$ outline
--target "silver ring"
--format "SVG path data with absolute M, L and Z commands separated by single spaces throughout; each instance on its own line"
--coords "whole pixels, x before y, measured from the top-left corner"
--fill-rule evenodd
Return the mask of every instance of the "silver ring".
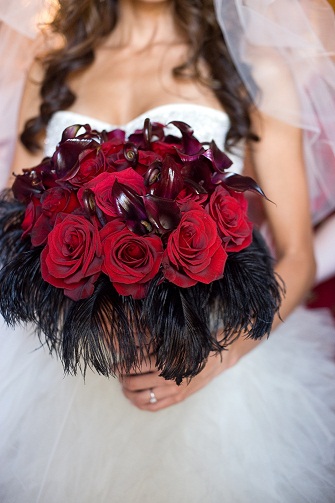
M 158 401 L 152 388 L 149 391 L 150 395 L 149 402 L 150 404 L 154 404 Z

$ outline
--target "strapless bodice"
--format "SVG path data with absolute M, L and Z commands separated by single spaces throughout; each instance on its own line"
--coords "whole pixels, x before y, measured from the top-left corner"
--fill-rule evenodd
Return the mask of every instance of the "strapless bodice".
M 207 142 L 214 139 L 219 147 L 223 148 L 224 142 L 229 126 L 229 119 L 227 114 L 219 110 L 200 105 L 192 104 L 184 104 L 179 103 L 163 105 L 153 108 L 135 118 L 126 124 L 120 125 L 115 125 L 84 115 L 70 111 L 59 111 L 54 114 L 48 125 L 45 144 L 45 155 L 51 156 L 57 144 L 61 139 L 62 131 L 67 127 L 74 124 L 90 124 L 91 127 L 97 130 L 111 130 L 117 128 L 123 129 L 127 135 L 143 127 L 144 121 L 147 117 L 154 121 L 166 124 L 174 120 L 182 121 L 190 125 L 194 130 L 195 136 L 202 142 Z M 233 172 L 242 172 L 242 156 L 229 154 L 233 162 Z M 177 128 L 173 128 L 173 134 L 178 134 Z

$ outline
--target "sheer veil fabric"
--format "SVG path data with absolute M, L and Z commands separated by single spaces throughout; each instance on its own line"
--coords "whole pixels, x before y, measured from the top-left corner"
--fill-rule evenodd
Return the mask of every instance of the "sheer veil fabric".
M 335 112 L 335 15 L 327 0 L 214 0 L 218 20 L 237 68 L 255 103 L 263 112 L 304 130 L 304 148 L 310 188 L 313 222 L 318 223 L 335 209 L 335 138 L 333 133 Z M 33 40 L 36 36 L 39 24 L 44 20 L 55 3 L 54 0 L 22 0 L 15 2 L 0 1 L 0 53 L 2 64 L 0 72 L 0 110 L 2 119 L 0 127 L 1 164 L 0 173 L 0 187 L 4 185 L 8 173 L 5 166 L 9 166 L 14 143 L 17 114 L 25 73 L 34 56 Z
M 89 371 L 85 382 L 80 375 L 64 377 L 61 363 L 50 355 L 31 334 L 33 327 L 6 327 L 0 322 L 0 429 L 3 433 L 0 437 L 0 501 L 6 503 L 57 503 L 61 502 L 104 503 L 109 501 L 179 503 L 227 502 L 290 503 L 332 503 L 334 499 L 334 446 L 335 432 L 333 383 L 335 379 L 333 321 L 326 311 L 309 311 L 299 307 L 258 350 L 252 351 L 233 367 L 183 402 L 153 414 L 138 410 L 124 398 L 119 383 Z M 34 40 L 26 6 L 30 6 L 32 17 L 38 12 L 43 0 L 0 0 L 0 57 L 9 67 L 0 65 L 0 115 L 0 142 L 15 138 L 15 111 L 19 108 L 16 93 L 22 85 L 26 69 L 33 57 Z M 321 148 L 318 159 L 327 153 L 334 163 L 334 145 L 330 144 L 330 123 L 317 123 L 324 106 L 328 122 L 335 117 L 331 110 L 334 105 L 331 73 L 334 69 L 330 56 L 323 47 L 322 54 L 303 61 L 319 63 L 306 77 L 305 102 L 295 98 L 300 81 L 281 62 L 279 76 L 286 83 L 285 71 L 289 73 L 293 85 L 286 89 L 286 99 L 292 110 L 282 120 L 304 127 L 314 156 L 315 147 Z M 293 24 L 294 16 L 288 6 L 302 11 L 297 4 L 319 7 L 331 24 L 333 17 L 323 1 L 302 0 L 243 1 L 217 0 L 218 12 L 225 16 L 227 40 L 243 76 L 249 42 L 235 30 L 254 19 L 267 24 L 266 12 L 277 5 L 285 23 Z M 276 97 L 278 111 L 272 112 L 268 106 L 276 104 L 262 87 L 275 69 L 265 64 L 273 49 L 269 48 L 268 58 L 264 52 L 254 60 L 253 72 L 261 93 L 251 88 L 254 98 L 262 109 L 278 114 L 283 108 Z M 200 121 L 197 108 L 190 117 L 191 123 L 226 134 L 226 121 L 208 116 Z M 61 118 L 69 112 L 55 113 L 46 133 L 63 125 Z M 316 214 L 318 219 L 325 213 L 326 194 Z M 249 9 L 256 14 L 251 17 L 239 17 Z M 315 169 L 313 176 L 320 180 L 324 175 Z M 308 104 L 306 116 L 302 113 L 302 103 Z M 167 110 L 159 119 L 168 122 Z M 73 113 L 67 125 L 75 123 Z
M 335 209 L 335 141 L 334 128 L 335 106 L 335 18 L 333 10 L 326 0 L 214 0 L 218 20 L 235 64 L 257 107 L 264 113 L 304 130 L 304 150 L 311 196 L 313 222 L 318 223 Z
M 0 20 L 16 31 L 24 35 L 30 39 L 34 39 L 37 32 L 37 27 L 45 18 L 45 10 L 51 5 L 51 1 L 45 0 L 17 0 L 14 2 L 9 2 L 6 0 L 0 0 Z
M 46 0 L 20 0 L 13 2 L 5 0 L 0 0 L 0 59 L 1 63 L 0 72 L 0 114 L 1 118 L 0 125 L 0 189 L 5 187 L 12 159 L 17 133 L 17 121 L 20 102 L 26 75 L 37 51 L 37 39 L 39 31 L 38 26 L 46 20 L 46 16 L 50 6 Z
M 60 359 L 53 358 L 32 334 L 32 326 L 11 328 L 0 325 L 0 431 L 4 432 L 0 437 L 0 502 L 5 503 L 57 503 L 61 502 L 102 503 L 112 502 L 141 503 L 190 503 L 251 503 L 334 503 L 334 486 L 335 396 L 333 392 L 335 376 L 334 352 L 335 332 L 330 313 L 299 308 L 273 332 L 266 342 L 240 360 L 238 364 L 215 378 L 206 386 L 180 403 L 153 414 L 136 408 L 123 396 L 118 379 L 108 379 L 88 369 L 85 380 L 80 376 L 65 376 Z M 179 104 L 153 108 L 148 115 L 154 120 L 167 123 L 178 113 L 178 119 L 198 126 L 197 135 L 201 141 L 209 141 L 213 128 L 223 140 L 229 124 L 223 113 L 190 104 Z M 82 119 L 96 129 L 100 124 L 95 118 L 61 110 L 54 115 L 47 129 L 48 146 L 56 145 L 65 124 L 70 125 Z M 132 130 L 143 125 L 143 115 L 131 122 Z

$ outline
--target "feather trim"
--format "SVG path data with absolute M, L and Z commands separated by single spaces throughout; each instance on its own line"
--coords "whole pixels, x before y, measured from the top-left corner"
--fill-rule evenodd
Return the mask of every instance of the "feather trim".
M 279 309 L 283 288 L 273 271 L 273 262 L 259 233 L 255 231 L 253 242 L 249 247 L 237 253 L 229 254 L 223 278 L 208 285 L 198 283 L 193 287 L 182 289 L 171 283 L 157 279 L 152 283 L 145 299 L 139 300 L 119 295 L 106 276 L 101 275 L 90 298 L 75 302 L 64 295 L 63 290 L 54 287 L 42 279 L 40 268 L 40 248 L 32 248 L 28 239 L 22 240 L 21 224 L 23 220 L 25 207 L 13 199 L 8 191 L 3 193 L 0 202 L 0 289 L 0 312 L 8 324 L 33 323 L 41 342 L 47 345 L 51 353 L 57 353 L 63 363 L 65 372 L 75 374 L 79 370 L 85 375 L 87 366 L 106 376 L 114 375 L 119 371 L 126 372 L 139 366 L 143 358 L 151 351 L 156 355 L 156 364 L 163 377 L 180 383 L 184 378 L 191 378 L 201 371 L 210 353 L 223 351 L 237 337 L 241 335 L 257 339 L 269 334 L 274 316 Z M 218 330 L 223 334 L 218 342 L 216 335 Z

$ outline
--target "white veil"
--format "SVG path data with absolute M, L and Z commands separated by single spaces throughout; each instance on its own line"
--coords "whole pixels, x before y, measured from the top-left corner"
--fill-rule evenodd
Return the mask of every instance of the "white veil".
M 29 39 L 34 39 L 37 33 L 38 25 L 43 19 L 43 13 L 46 2 L 45 0 L 15 0 L 15 2 L 6 0 L 0 0 L 0 21 L 10 27 L 15 31 L 24 35 Z
M 326 0 L 214 0 L 218 20 L 234 62 L 256 105 L 262 112 L 304 129 L 304 150 L 310 189 L 313 220 L 316 224 L 335 209 L 335 19 L 333 10 Z
M 313 220 L 315 224 L 335 209 L 335 20 L 333 11 L 326 0 L 214 0 L 218 19 L 236 66 L 257 106 L 265 113 L 304 129 L 304 146 L 312 205 Z M 11 2 L 0 0 L 0 58 L 1 62 L 0 79 L 0 187 L 8 174 L 4 167 L 8 166 L 15 135 L 16 116 L 25 74 L 34 56 L 33 42 L 41 16 L 56 0 L 18 0 Z
M 43 15 L 46 4 L 46 0 L 18 0 L 12 1 L 0 0 L 0 115 L 1 119 L 0 124 L 0 189 L 4 187 L 8 178 L 17 132 L 17 123 L 18 113 L 23 87 L 27 72 L 32 62 L 37 49 L 36 44 L 39 23 L 43 21 Z

